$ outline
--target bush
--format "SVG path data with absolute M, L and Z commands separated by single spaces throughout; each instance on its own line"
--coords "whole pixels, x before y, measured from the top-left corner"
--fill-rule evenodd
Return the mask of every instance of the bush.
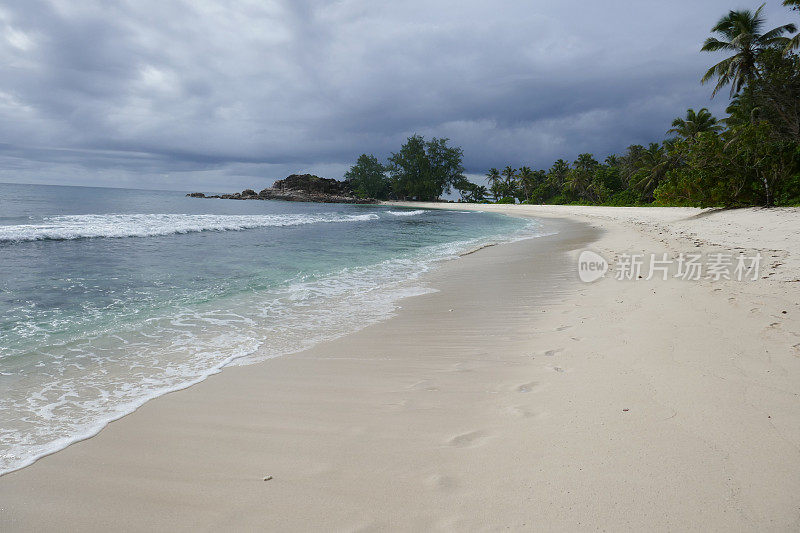
M 634 206 L 640 204 L 639 195 L 635 192 L 631 190 L 622 190 L 611 195 L 604 203 L 604 205 L 611 206 Z
M 783 206 L 800 206 L 800 174 L 798 174 L 787 180 L 776 195 L 776 204 Z

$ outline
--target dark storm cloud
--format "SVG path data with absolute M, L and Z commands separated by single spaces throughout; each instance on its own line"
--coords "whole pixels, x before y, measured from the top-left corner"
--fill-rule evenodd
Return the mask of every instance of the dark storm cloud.
M 690 106 L 721 110 L 725 101 L 709 102 L 710 90 L 697 80 L 713 59 L 697 52 L 710 27 L 727 9 L 740 7 L 723 0 L 658 2 L 654 1 L 554 2 L 376 1 L 188 1 L 84 2 L 24 0 L 0 4 L 0 180 L 174 188 L 222 189 L 265 184 L 292 171 L 313 171 L 337 178 L 362 151 L 385 157 L 411 133 L 446 136 L 464 148 L 469 172 L 481 174 L 490 166 L 515 165 L 549 166 L 553 159 L 591 150 L 601 157 L 630 144 L 662 139 L 671 119 Z M 776 22 L 790 17 L 776 1 L 767 6 Z

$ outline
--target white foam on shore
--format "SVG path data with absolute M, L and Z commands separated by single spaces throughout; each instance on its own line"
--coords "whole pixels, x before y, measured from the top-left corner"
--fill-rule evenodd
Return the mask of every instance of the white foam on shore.
M 395 216 L 406 216 L 404 217 L 416 216 L 428 212 L 427 210 L 423 210 L 419 209 L 420 210 L 407 210 L 399 211 L 387 210 L 386 213 Z
M 380 219 L 376 213 L 354 214 L 321 213 L 317 214 L 250 215 L 133 214 L 73 215 L 46 217 L 41 223 L 18 225 L 0 225 L 0 242 L 17 242 L 41 240 L 70 240 L 86 238 L 114 238 L 159 236 L 208 231 L 236 231 L 256 228 L 290 226 L 323 223 L 363 222 Z
M 20 469 L 43 457 L 96 434 L 110 422 L 131 413 L 150 399 L 199 383 L 229 365 L 246 365 L 302 351 L 321 342 L 337 338 L 394 316 L 399 300 L 433 291 L 419 282 L 419 278 L 442 261 L 456 259 L 466 252 L 489 245 L 542 236 L 537 223 L 531 221 L 523 229 L 500 238 L 470 239 L 422 248 L 411 257 L 391 259 L 372 265 L 346 269 L 320 279 L 298 278 L 280 288 L 212 301 L 205 307 L 185 309 L 169 316 L 151 318 L 93 338 L 70 341 L 49 349 L 70 351 L 71 355 L 59 368 L 47 370 L 50 381 L 34 388 L 40 392 L 19 397 L 0 397 L 0 412 L 11 413 L 28 424 L 19 428 L 4 427 L 0 435 L 0 475 Z M 23 375 L 6 375 L 3 379 L 32 379 Z

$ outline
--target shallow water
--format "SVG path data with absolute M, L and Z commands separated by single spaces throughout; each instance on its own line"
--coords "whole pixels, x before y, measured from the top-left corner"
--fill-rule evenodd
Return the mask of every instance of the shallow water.
M 439 262 L 488 243 L 537 235 L 537 223 L 492 214 L 355 205 L 194 199 L 177 192 L 0 184 L 0 472 L 10 471 L 100 430 L 107 422 L 128 413 L 152 397 L 190 385 L 231 363 L 245 364 L 295 352 L 391 316 L 399 298 L 428 291 L 417 278 Z

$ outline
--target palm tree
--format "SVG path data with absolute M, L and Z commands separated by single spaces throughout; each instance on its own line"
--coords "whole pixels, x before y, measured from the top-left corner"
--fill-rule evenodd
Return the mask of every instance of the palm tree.
M 530 195 L 532 190 L 535 185 L 535 175 L 533 171 L 530 167 L 524 166 L 519 169 L 518 180 L 522 190 L 524 200 L 530 200 Z
M 617 167 L 620 163 L 620 159 L 618 155 L 614 154 L 609 154 L 605 159 L 605 164 L 610 167 Z
M 600 164 L 593 158 L 592 154 L 587 153 L 579 154 L 569 174 L 566 185 L 568 189 L 575 193 L 582 199 L 590 199 L 591 187 L 595 171 Z
M 486 177 L 490 189 L 493 195 L 497 200 L 500 195 L 501 181 L 501 175 L 498 169 L 493 167 L 487 172 Z
M 502 196 L 503 198 L 515 196 L 515 192 L 516 184 L 515 180 L 516 178 L 516 170 L 510 166 L 506 166 L 501 173 L 504 179 L 502 183 L 501 182 Z
M 747 10 L 731 11 L 720 19 L 711 31 L 719 35 L 721 40 L 713 36 L 707 38 L 701 50 L 709 52 L 726 51 L 733 52 L 733 55 L 712 66 L 701 79 L 705 83 L 717 77 L 717 83 L 713 91 L 712 96 L 725 86 L 731 83 L 731 97 L 750 81 L 760 77 L 756 61 L 761 50 L 775 45 L 786 46 L 788 39 L 781 34 L 788 32 L 793 32 L 797 29 L 793 23 L 777 27 L 762 34 L 764 23 L 762 13 L 765 3 L 754 12 Z
M 789 53 L 790 51 L 795 49 L 800 48 L 800 33 L 798 33 L 789 40 L 785 49 L 785 53 Z M 789 7 L 793 10 L 800 11 L 800 0 L 784 0 L 783 5 Z
M 498 169 L 493 167 L 494 168 L 490 168 L 486 175 L 487 181 L 490 187 L 492 187 L 501 181 L 501 175 Z
M 637 164 L 637 170 L 631 177 L 631 185 L 641 193 L 643 199 L 648 200 L 653 200 L 653 192 L 663 179 L 669 167 L 669 161 L 664 147 L 658 143 L 650 143 L 649 147 L 642 152 Z
M 505 182 L 506 186 L 510 188 L 513 187 L 514 182 L 516 177 L 516 170 L 510 166 L 506 166 L 502 172 L 503 177 L 505 178 Z
M 619 159 L 620 175 L 625 186 L 629 184 L 633 174 L 637 171 L 638 163 L 645 149 L 643 145 L 629 145 L 624 154 Z
M 751 117 L 748 113 L 742 101 L 741 95 L 735 95 L 730 101 L 730 102 L 726 109 L 726 113 L 728 116 L 722 120 L 726 125 L 729 128 L 749 122 Z
M 557 159 L 554 163 L 548 173 L 547 179 L 551 187 L 555 188 L 557 190 L 561 190 L 568 177 L 569 169 L 569 163 L 562 159 Z
M 473 196 L 473 202 L 485 202 L 488 195 L 488 191 L 486 187 L 482 185 L 476 185 L 474 189 Z
M 672 123 L 672 128 L 666 133 L 674 133 L 687 140 L 695 140 L 700 133 L 714 132 L 713 133 L 719 132 L 722 128 L 715 117 L 705 107 L 696 112 L 691 107 L 687 110 L 685 118 L 676 118 Z

